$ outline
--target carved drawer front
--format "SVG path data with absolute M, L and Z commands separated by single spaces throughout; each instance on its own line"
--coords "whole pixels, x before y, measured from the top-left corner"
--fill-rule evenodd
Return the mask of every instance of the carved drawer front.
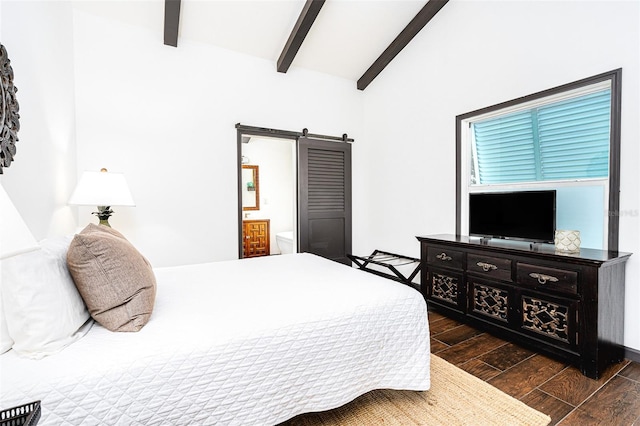
M 427 262 L 435 266 L 456 269 L 462 269 L 464 252 L 455 251 L 444 247 L 428 247 L 427 252 Z
M 521 298 L 522 320 L 522 328 L 527 331 L 553 339 L 553 340 L 563 342 L 571 346 L 577 345 L 576 330 L 576 319 L 577 301 L 564 300 L 566 301 L 557 300 L 551 301 L 544 297 L 523 294 Z
M 482 255 L 468 254 L 467 259 L 467 271 L 484 275 L 484 276 L 506 281 L 511 281 L 511 260 L 509 259 L 490 257 Z
M 471 311 L 475 314 L 479 314 L 504 323 L 508 322 L 509 292 L 505 289 L 499 288 L 481 283 L 471 282 L 472 291 Z
M 517 280 L 520 285 L 539 289 L 548 289 L 573 294 L 577 293 L 578 272 L 574 271 L 570 271 L 559 269 L 533 265 L 524 263 L 518 263 L 517 268 Z
M 462 282 L 462 278 L 454 274 L 450 274 L 430 271 L 429 275 L 430 297 L 454 306 L 459 309 L 463 309 L 460 305 L 460 294 Z

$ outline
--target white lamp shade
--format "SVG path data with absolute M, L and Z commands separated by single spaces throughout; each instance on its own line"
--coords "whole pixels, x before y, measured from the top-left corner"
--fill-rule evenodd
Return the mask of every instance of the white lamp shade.
M 37 249 L 39 246 L 35 238 L 30 231 L 2 186 L 0 186 L 0 259 L 4 259 L 18 254 Z
M 84 171 L 68 203 L 74 205 L 109 206 L 135 206 L 135 204 L 123 174 L 121 173 Z

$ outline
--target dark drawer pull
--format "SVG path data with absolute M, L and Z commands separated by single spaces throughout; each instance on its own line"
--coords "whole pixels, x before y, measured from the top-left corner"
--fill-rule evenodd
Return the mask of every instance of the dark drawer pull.
M 497 266 L 496 265 L 484 262 L 477 262 L 476 265 L 482 268 L 484 272 L 487 272 L 491 270 L 496 270 L 497 268 Z
M 537 273 L 531 273 L 528 275 L 532 278 L 537 279 L 538 283 L 542 284 L 546 284 L 548 282 L 556 282 L 560 281 L 556 277 L 549 275 Z
M 437 255 L 436 258 L 442 261 L 451 261 L 452 259 L 452 257 L 448 256 L 445 252 L 441 252 L 443 253 Z

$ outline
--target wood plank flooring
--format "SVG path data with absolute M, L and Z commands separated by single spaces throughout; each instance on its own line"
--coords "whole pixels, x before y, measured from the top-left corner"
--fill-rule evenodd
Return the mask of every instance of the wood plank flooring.
M 599 380 L 590 379 L 584 376 L 574 367 L 480 331 L 439 314 L 429 311 L 432 353 L 463 369 L 551 417 L 551 425 L 569 426 L 578 425 L 640 425 L 640 364 L 626 360 L 609 368 Z

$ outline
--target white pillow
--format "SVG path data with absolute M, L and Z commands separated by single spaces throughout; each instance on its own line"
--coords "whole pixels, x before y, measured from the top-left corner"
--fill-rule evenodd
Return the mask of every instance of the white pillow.
M 3 306 L 10 337 L 14 340 L 13 348 L 20 356 L 36 359 L 58 352 L 87 333 L 93 323 L 82 299 L 78 292 L 66 266 L 66 253 L 73 236 L 65 236 L 41 241 L 41 249 L 2 260 L 1 275 Z
M 9 334 L 5 313 L 5 309 L 2 302 L 2 293 L 0 290 L 0 354 L 4 353 L 11 349 L 13 345 L 13 340 Z M 0 278 L 2 275 L 2 264 L 0 261 Z

